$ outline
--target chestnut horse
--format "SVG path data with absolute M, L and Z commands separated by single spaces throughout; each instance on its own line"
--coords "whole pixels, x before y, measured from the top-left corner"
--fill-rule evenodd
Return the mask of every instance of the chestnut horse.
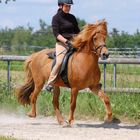
M 68 64 L 68 77 L 69 83 L 71 90 L 70 111 L 69 114 L 68 122 L 71 126 L 74 120 L 74 113 L 76 106 L 76 101 L 78 93 L 78 91 L 83 89 L 88 88 L 93 92 L 97 94 L 99 97 L 104 103 L 106 110 L 106 121 L 111 121 L 112 119 L 112 111 L 110 105 L 110 100 L 101 88 L 100 79 L 101 75 L 100 70 L 98 64 L 98 60 L 100 56 L 103 60 L 104 59 L 108 57 L 108 50 L 106 47 L 106 43 L 105 43 L 107 35 L 107 25 L 106 21 L 103 20 L 94 24 L 87 24 L 79 34 L 73 38 L 72 43 L 75 49 L 77 47 L 77 51 L 70 57 Z M 45 49 L 41 51 L 40 51 L 29 56 L 25 62 L 25 71 L 27 75 L 27 79 L 25 84 L 19 89 L 18 94 L 18 102 L 24 105 L 27 104 L 31 104 L 31 110 L 28 114 L 29 117 L 36 117 L 36 103 L 37 97 L 39 93 L 43 87 L 50 74 L 53 60 L 48 58 L 47 54 L 54 51 L 54 49 Z M 52 101 L 57 119 L 59 124 L 64 124 L 64 119 L 60 112 L 59 107 L 59 103 L 60 87 L 67 87 L 59 76 L 56 81 L 54 86 L 53 97 L 53 101 Z

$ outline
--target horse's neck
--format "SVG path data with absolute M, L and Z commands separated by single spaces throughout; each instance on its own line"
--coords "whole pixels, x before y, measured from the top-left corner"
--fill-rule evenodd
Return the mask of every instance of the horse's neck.
M 98 59 L 99 59 L 97 55 L 92 52 L 88 52 L 88 53 L 82 50 L 83 51 L 77 52 L 76 52 L 72 58 L 76 63 L 82 65 L 80 66 L 84 65 L 88 65 L 86 64 L 90 63 L 92 68 L 93 65 L 93 67 L 98 65 Z
M 81 51 L 82 52 L 78 52 L 74 53 L 73 57 L 70 58 L 71 62 L 70 60 L 70 64 L 69 66 L 71 67 L 70 72 L 72 68 L 72 72 L 77 78 L 79 74 L 80 75 L 81 75 L 79 79 L 79 80 L 82 79 L 81 76 L 86 76 L 87 74 L 91 76 L 91 77 L 95 77 L 93 76 L 96 75 L 100 73 L 100 71 L 98 63 L 98 56 L 96 56 L 96 55 L 92 53 L 88 53 Z M 90 77 L 86 77 L 89 78 L 92 80 Z M 84 80 L 84 77 L 83 78 Z
M 82 52 L 92 53 L 93 51 L 93 47 L 95 47 L 93 43 L 93 41 L 90 41 L 92 39 L 88 39 L 90 40 L 88 42 L 87 40 L 84 44 L 82 44 L 80 49 L 78 49 Z
M 98 61 L 99 59 L 99 58 L 94 52 L 87 50 L 83 48 L 82 50 L 77 53 L 82 53 L 84 55 L 82 56 L 86 58 L 85 59 L 89 56 L 92 56 L 92 59 Z

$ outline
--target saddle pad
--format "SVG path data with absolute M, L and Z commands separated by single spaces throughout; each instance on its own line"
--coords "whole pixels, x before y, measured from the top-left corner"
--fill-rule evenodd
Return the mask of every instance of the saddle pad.
M 68 51 L 64 57 L 62 63 L 58 76 L 61 76 L 62 79 L 66 86 L 67 85 L 69 87 L 70 87 L 68 79 L 68 70 L 67 72 L 68 66 L 68 61 L 70 57 L 75 51 L 74 49 L 69 51 Z M 56 62 L 56 53 L 55 52 L 52 52 L 47 54 L 48 55 L 50 59 L 54 59 L 52 64 L 52 68 L 53 68 Z

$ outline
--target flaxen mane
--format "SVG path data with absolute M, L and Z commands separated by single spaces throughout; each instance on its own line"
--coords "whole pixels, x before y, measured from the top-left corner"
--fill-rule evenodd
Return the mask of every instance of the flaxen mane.
M 92 40 L 93 38 L 96 34 L 97 33 L 102 31 L 102 35 L 103 33 L 106 37 L 107 33 L 107 24 L 105 20 L 101 20 L 103 21 L 98 21 L 97 23 L 93 24 L 89 24 L 85 25 L 83 29 L 78 35 L 73 38 L 72 43 L 75 49 L 76 47 L 78 51 L 83 50 L 81 49 L 86 48 L 87 51 L 90 51 L 93 45 L 93 41 Z

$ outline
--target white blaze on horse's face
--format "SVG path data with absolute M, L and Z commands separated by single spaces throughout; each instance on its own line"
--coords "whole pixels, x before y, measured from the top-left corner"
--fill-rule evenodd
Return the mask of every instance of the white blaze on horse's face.
M 95 47 L 95 51 L 97 54 L 98 55 L 102 58 L 101 59 L 105 60 L 106 59 L 107 59 L 109 55 L 108 50 L 106 47 L 106 32 L 99 31 L 97 32 L 96 33 L 94 37 L 93 36 L 93 41 L 95 46 L 93 47 Z

